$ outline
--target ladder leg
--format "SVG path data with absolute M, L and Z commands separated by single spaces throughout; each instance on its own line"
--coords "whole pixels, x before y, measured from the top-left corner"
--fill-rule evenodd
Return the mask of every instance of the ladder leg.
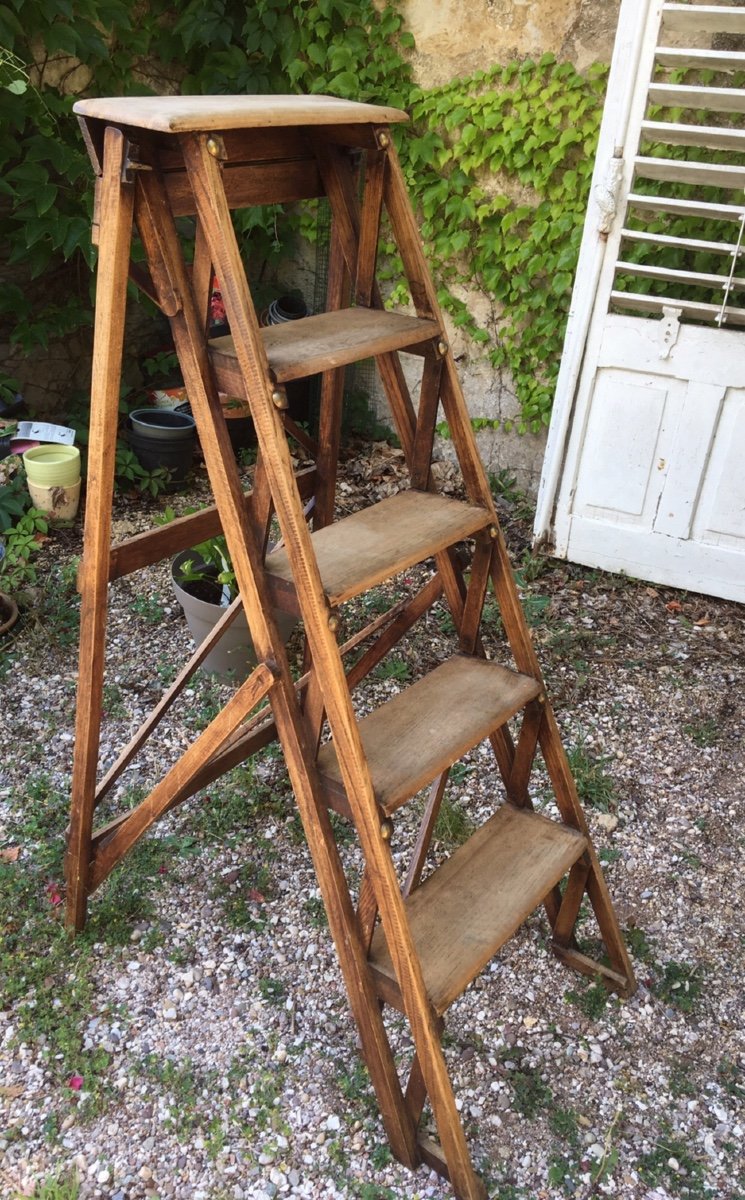
M 112 497 L 114 477 L 119 395 L 133 207 L 133 185 L 123 180 L 127 142 L 121 131 L 110 126 L 105 133 L 101 204 L 101 224 L 91 397 L 91 412 L 84 551 L 80 582 L 81 598 L 80 656 L 70 828 L 66 859 L 67 892 L 66 919 L 68 926 L 80 931 L 86 919 L 92 824 L 101 725 L 108 592 Z

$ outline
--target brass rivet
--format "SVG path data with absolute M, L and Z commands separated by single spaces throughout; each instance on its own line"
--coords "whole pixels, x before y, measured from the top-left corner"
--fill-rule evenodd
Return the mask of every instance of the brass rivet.
M 208 137 L 206 143 L 206 148 L 212 157 L 219 158 L 221 149 L 218 140 L 213 137 Z
M 287 409 L 289 406 L 286 392 L 282 389 L 276 389 L 271 393 L 271 398 L 276 408 L 283 410 Z
M 498 530 L 497 526 L 493 524 L 489 526 L 489 535 L 492 540 L 497 539 L 498 535 Z
M 385 132 L 379 132 L 377 140 L 378 140 L 378 144 L 381 149 L 384 149 L 388 147 L 390 143 L 390 139 L 389 135 Z
M 543 705 L 547 702 L 547 698 L 545 692 L 540 692 L 536 698 L 539 704 Z
M 388 816 L 380 822 L 380 835 L 383 841 L 388 842 L 392 839 L 393 832 L 394 827 L 393 822 Z
M 446 341 L 440 340 L 437 344 L 437 351 L 440 356 L 445 356 L 448 351 L 448 345 Z
M 338 630 L 341 623 L 339 615 L 337 613 L 331 612 L 328 617 L 328 627 L 331 632 L 335 634 Z

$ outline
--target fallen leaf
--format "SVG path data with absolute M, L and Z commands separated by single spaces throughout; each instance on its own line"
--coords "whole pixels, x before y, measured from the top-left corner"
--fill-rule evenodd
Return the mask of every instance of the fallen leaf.
M 0 1087 L 0 1096 L 10 1099 L 16 1098 L 23 1094 L 24 1090 L 24 1085 L 4 1085 Z
M 695 621 L 694 625 L 698 627 L 703 627 L 707 626 L 711 624 L 711 619 L 706 615 L 701 618 Z
M 646 594 L 652 598 L 656 598 L 659 596 L 659 592 L 655 589 L 651 587 L 647 587 L 645 590 Z
M 68 1087 L 76 1091 L 81 1090 L 84 1080 L 82 1076 L 76 1073 L 71 1076 L 68 1081 Z
M 20 852 L 20 846 L 15 846 L 13 847 L 8 847 L 0 850 L 0 861 L 5 862 L 14 862 L 18 859 Z
M 249 900 L 259 903 L 265 903 L 265 897 L 262 893 L 255 889 L 250 889 L 248 892 L 248 896 Z
M 683 607 L 681 603 L 677 600 L 672 600 L 666 604 L 666 610 L 672 613 L 677 613 L 681 612 Z

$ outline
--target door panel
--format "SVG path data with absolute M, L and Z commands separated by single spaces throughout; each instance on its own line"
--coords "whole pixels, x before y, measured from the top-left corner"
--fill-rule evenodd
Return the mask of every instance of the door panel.
M 738 600 L 745 600 L 745 218 L 742 113 L 745 109 L 745 91 L 734 72 L 745 69 L 745 48 L 720 51 L 718 34 L 745 34 L 745 8 L 741 5 L 670 4 L 660 0 L 623 0 L 592 192 L 604 194 L 602 220 L 593 200 L 588 210 L 536 516 L 535 538 L 549 543 L 556 554 L 586 564 Z M 608 221 L 608 183 L 618 181 L 614 216 Z

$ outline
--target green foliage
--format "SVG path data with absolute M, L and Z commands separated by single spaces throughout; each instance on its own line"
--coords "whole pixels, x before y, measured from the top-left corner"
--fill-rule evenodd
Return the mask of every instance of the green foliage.
M 611 777 L 605 773 L 604 767 L 609 760 L 602 756 L 595 756 L 586 749 L 585 744 L 581 742 L 570 750 L 567 757 L 573 774 L 579 797 L 584 806 L 589 807 L 601 812 L 614 812 L 616 808 L 615 784 Z
M 155 498 L 168 489 L 172 473 L 170 469 L 162 466 L 150 470 L 142 466 L 133 451 L 121 441 L 117 441 L 115 471 L 115 482 L 118 489 L 123 490 L 132 489 Z
M 592 170 L 606 79 L 606 67 L 596 65 L 584 76 L 547 53 L 539 60 L 498 66 L 427 92 L 417 91 L 412 96 L 416 135 L 402 151 L 408 183 L 421 209 L 425 246 L 440 281 L 440 299 L 458 327 L 463 327 L 487 353 L 494 367 L 510 369 L 523 416 L 518 428 L 536 432 L 548 422 Z M 487 327 L 478 325 L 466 304 L 456 296 L 457 288 L 476 283 L 491 301 L 493 316 Z M 479 417 L 477 427 L 496 424 Z
M 396 46 L 411 44 L 411 36 L 401 32 L 402 17 L 389 6 L 379 10 L 372 0 L 264 0 L 248 6 L 236 0 L 216 0 L 206 9 L 201 0 L 189 0 L 176 15 L 167 0 L 146 0 L 135 9 L 124 0 L 11 0 L 0 8 L 0 232 L 4 245 L 11 247 L 9 264 L 23 266 L 23 276 L 5 286 L 0 297 L 0 323 L 7 326 L 11 342 L 29 350 L 90 323 L 89 268 L 96 256 L 89 237 L 93 195 L 89 160 L 71 107 L 79 96 L 144 94 L 176 90 L 185 93 L 323 92 L 361 100 L 405 104 L 410 87 L 410 73 Z M 280 210 L 273 208 L 241 215 L 239 225 L 254 254 L 271 258 L 300 221 L 297 214 L 282 222 Z
M 598 1020 L 603 1014 L 608 1002 L 609 995 L 607 990 L 601 982 L 598 980 L 589 984 L 585 983 L 581 984 L 575 989 L 569 989 L 565 994 L 566 999 L 580 1009 L 589 1020 Z
M 0 577 L 7 592 L 16 593 L 36 584 L 37 580 L 36 566 L 32 560 L 39 548 L 39 539 L 48 533 L 48 522 L 44 513 L 32 507 L 20 517 L 17 523 L 3 531 L 4 552 L 0 558 Z
M 660 998 L 676 1007 L 685 1014 L 691 1012 L 702 993 L 703 984 L 701 968 L 694 964 L 669 961 L 662 968 L 662 973 L 655 989 Z

